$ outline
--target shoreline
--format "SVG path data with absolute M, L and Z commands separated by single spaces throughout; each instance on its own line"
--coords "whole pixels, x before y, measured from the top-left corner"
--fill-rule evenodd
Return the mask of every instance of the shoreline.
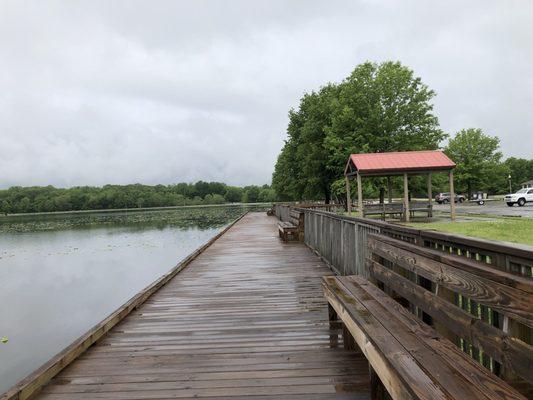
M 59 211 L 42 212 L 18 213 L 0 214 L 0 218 L 31 216 L 60 215 L 73 214 L 105 213 L 124 212 L 152 211 L 177 209 L 198 208 L 211 208 L 233 206 L 262 206 L 271 205 L 272 203 L 267 202 L 265 203 L 230 203 L 218 204 L 196 205 L 169 206 L 155 207 L 126 208 L 112 209 L 101 209 L 81 210 Z

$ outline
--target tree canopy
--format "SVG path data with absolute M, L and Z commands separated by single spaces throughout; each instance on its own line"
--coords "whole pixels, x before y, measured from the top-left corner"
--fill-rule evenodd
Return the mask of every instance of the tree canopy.
M 271 183 L 281 199 L 293 200 L 322 198 L 329 202 L 332 190 L 343 186 L 336 182 L 341 176 L 346 161 L 350 153 L 435 149 L 446 136 L 440 129 L 431 101 L 435 94 L 408 68 L 399 63 L 390 61 L 379 64 L 368 62 L 358 65 L 350 76 L 338 84 L 330 83 L 316 92 L 307 93 L 302 97 L 298 109 L 289 111 L 288 138 L 278 158 Z
M 520 188 L 522 183 L 533 179 L 533 159 L 528 160 L 520 158 L 511 157 L 505 160 L 504 164 L 507 169 L 508 175 L 511 175 L 512 190 L 515 191 Z
M 487 188 L 497 180 L 497 185 L 501 186 L 503 179 L 503 185 L 505 188 L 506 169 L 500 162 L 503 154 L 499 151 L 499 138 L 486 135 L 479 129 L 470 128 L 459 131 L 449 142 L 445 150 L 447 154 L 457 165 L 454 175 L 457 187 L 465 189 L 470 197 L 474 189 Z
M 380 64 L 368 62 L 358 65 L 350 75 L 340 83 L 329 83 L 318 90 L 303 94 L 297 109 L 290 110 L 287 138 L 275 165 L 272 181 L 272 186 L 281 200 L 312 200 L 323 199 L 328 203 L 332 196 L 342 201 L 345 197 L 345 185 L 343 179 L 343 171 L 349 154 L 379 152 L 437 149 L 448 135 L 441 130 L 431 102 L 436 94 L 410 69 L 397 62 L 388 61 Z M 456 188 L 458 192 L 466 192 L 470 195 L 473 190 L 481 190 L 491 193 L 503 193 L 509 190 L 507 178 L 511 173 L 514 190 L 520 187 L 520 183 L 533 178 L 533 160 L 510 158 L 503 163 L 498 138 L 486 135 L 479 129 L 472 128 L 459 131 L 444 150 L 457 164 L 456 175 Z M 375 178 L 363 181 L 363 192 L 365 197 L 376 196 L 379 189 L 384 190 L 385 179 Z M 426 185 L 423 177 L 411 177 L 409 190 L 416 195 L 426 195 Z M 438 174 L 433 177 L 434 189 L 446 191 L 448 187 L 445 177 Z M 401 180 L 393 178 L 393 187 L 402 188 Z
M 0 191 L 0 212 L 8 213 L 46 212 L 79 210 L 154 207 L 211 204 L 220 204 L 228 202 L 256 202 L 261 201 L 270 202 L 275 200 L 275 192 L 267 185 L 261 186 L 248 186 L 244 188 L 227 185 L 223 183 L 199 181 L 195 183 L 180 183 L 172 185 L 157 185 L 153 186 L 137 184 L 127 185 L 108 185 L 101 187 L 91 187 L 87 186 L 64 189 L 51 186 L 41 187 L 13 187 Z

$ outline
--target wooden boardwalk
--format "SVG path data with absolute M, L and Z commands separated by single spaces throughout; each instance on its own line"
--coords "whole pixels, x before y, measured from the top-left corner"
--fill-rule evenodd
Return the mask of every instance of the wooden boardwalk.
M 276 219 L 261 213 L 250 213 L 243 218 L 166 285 L 116 326 L 103 338 L 63 371 L 38 394 L 37 399 L 168 399 L 173 398 L 246 399 L 369 399 L 368 364 L 362 355 L 350 353 L 343 349 L 340 332 L 329 329 L 326 303 L 321 290 L 321 277 L 332 273 L 307 247 L 299 243 L 283 244 L 277 236 Z

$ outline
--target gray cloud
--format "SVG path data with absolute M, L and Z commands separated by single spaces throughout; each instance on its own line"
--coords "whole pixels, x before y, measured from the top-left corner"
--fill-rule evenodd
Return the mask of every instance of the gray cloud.
M 302 94 L 329 81 L 340 81 L 361 61 L 394 59 L 411 67 L 437 94 L 435 109 L 444 130 L 451 133 L 465 127 L 479 127 L 501 139 L 504 156 L 533 157 L 533 77 L 530 70 L 533 62 L 533 5 L 528 1 L 472 1 L 468 2 L 322 1 L 43 1 L 3 1 L 0 5 L 0 186 L 53 184 L 60 186 L 114 183 L 167 183 L 205 179 L 238 184 L 269 183 L 275 159 L 284 141 L 288 108 L 296 106 Z

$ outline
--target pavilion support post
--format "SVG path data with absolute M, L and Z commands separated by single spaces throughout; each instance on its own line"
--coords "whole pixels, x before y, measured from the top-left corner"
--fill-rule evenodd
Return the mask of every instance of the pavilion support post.
M 350 186 L 350 181 L 348 176 L 345 176 L 346 186 L 346 192 L 347 210 L 347 211 L 350 216 L 352 209 L 351 191 Z
M 450 213 L 451 219 L 453 222 L 456 218 L 455 202 L 454 183 L 453 170 L 450 170 L 449 174 L 450 194 Z
M 432 217 L 432 175 L 430 172 L 427 177 L 427 181 L 428 199 L 428 209 L 429 209 L 428 213 L 428 217 Z
M 389 204 L 392 203 L 392 181 L 390 176 L 388 176 L 387 179 L 387 184 L 388 202 Z
M 408 177 L 407 173 L 404 173 L 404 180 L 403 184 L 404 190 L 404 219 L 406 222 L 410 222 L 409 201 L 408 178 Z
M 358 210 L 359 216 L 363 217 L 363 207 L 362 188 L 362 183 L 361 176 L 358 172 L 357 175 L 357 182 L 358 202 Z

